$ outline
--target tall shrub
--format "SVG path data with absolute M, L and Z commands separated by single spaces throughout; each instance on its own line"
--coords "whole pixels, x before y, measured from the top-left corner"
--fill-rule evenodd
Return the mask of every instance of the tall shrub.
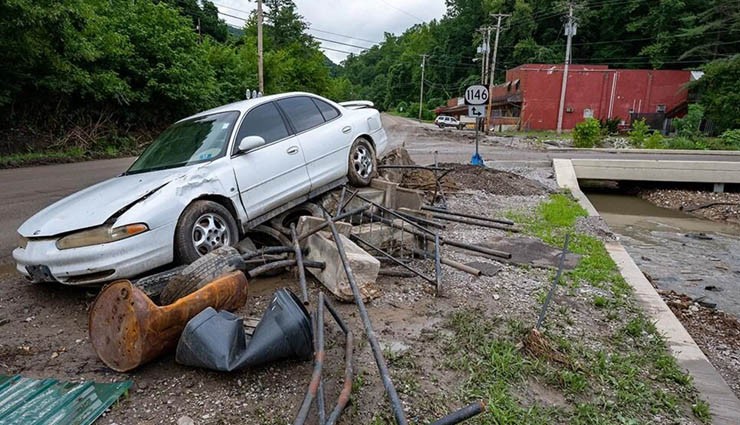
M 599 121 L 593 118 L 586 118 L 585 120 L 577 124 L 573 132 L 574 146 L 581 148 L 590 148 L 599 144 L 602 139 L 602 129 Z

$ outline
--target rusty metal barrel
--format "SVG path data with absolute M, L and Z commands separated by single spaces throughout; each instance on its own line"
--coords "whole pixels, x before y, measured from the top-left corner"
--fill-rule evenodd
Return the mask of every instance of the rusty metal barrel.
M 89 312 L 89 333 L 91 342 L 98 357 L 109 367 L 118 372 L 126 372 L 134 369 L 175 348 L 179 337 L 188 321 L 207 307 L 212 307 L 218 310 L 235 310 L 244 305 L 247 299 L 248 283 L 246 276 L 241 272 L 237 271 L 222 276 L 193 293 L 178 300 L 170 305 L 159 307 L 140 290 L 126 280 L 116 281 L 105 287 L 97 297 Z

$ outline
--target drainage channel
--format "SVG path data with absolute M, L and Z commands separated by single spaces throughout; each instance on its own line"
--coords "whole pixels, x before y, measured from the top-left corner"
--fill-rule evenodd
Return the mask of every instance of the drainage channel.
M 740 228 L 734 225 L 715 222 L 677 211 L 659 207 L 637 197 L 618 193 L 584 189 L 587 197 L 612 230 L 619 236 L 621 242 L 639 267 L 659 289 L 676 291 L 690 296 L 740 318 Z

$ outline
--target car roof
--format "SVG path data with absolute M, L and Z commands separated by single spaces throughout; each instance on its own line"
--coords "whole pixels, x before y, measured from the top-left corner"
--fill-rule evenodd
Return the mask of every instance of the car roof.
M 185 118 L 179 121 L 186 120 L 216 113 L 234 111 L 244 112 L 254 107 L 268 102 L 298 95 L 307 96 L 328 100 L 320 97 L 318 95 L 306 92 L 289 92 L 279 94 L 271 95 L 235 102 L 200 112 L 191 116 Z M 333 102 L 331 102 L 335 106 L 339 106 Z

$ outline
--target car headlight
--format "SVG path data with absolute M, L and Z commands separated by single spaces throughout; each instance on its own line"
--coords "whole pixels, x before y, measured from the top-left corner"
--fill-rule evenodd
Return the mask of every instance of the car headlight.
M 148 226 L 142 223 L 138 223 L 114 228 L 109 225 L 102 226 L 71 234 L 60 239 L 56 243 L 57 248 L 61 250 L 101 244 L 112 242 L 130 237 L 148 230 Z
M 25 237 L 19 234 L 17 236 L 17 244 L 19 248 L 25 249 L 27 246 L 28 242 L 28 238 Z

